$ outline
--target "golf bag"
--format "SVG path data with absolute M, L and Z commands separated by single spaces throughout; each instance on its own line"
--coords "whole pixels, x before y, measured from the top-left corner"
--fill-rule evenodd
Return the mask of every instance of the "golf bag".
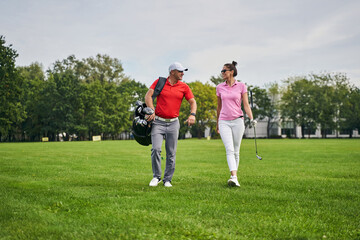
M 136 103 L 136 105 L 132 127 L 132 132 L 136 141 L 140 144 L 144 146 L 147 146 L 151 144 L 151 136 L 152 122 L 148 122 L 145 118 L 145 115 L 152 115 L 154 112 L 154 110 L 146 106 L 146 104 L 138 100 Z M 153 100 L 159 95 L 163 88 L 166 82 L 166 78 L 160 77 L 159 76 L 159 80 L 154 90 L 154 93 L 152 97 Z

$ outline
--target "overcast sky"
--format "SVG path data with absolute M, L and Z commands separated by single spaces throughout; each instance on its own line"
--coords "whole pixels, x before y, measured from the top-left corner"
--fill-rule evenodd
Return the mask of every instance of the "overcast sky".
M 164 0 L 32 0 L 0 0 L 0 35 L 5 36 L 6 44 L 12 44 L 19 55 L 16 64 L 21 67 L 36 62 L 41 62 L 46 70 L 57 60 L 62 60 L 73 54 L 78 59 L 93 57 L 97 54 L 106 54 L 121 61 L 126 75 L 149 86 L 159 76 L 168 76 L 168 65 L 175 61 L 179 61 L 190 70 L 184 75 L 184 81 L 189 82 L 199 80 L 205 83 L 213 76 L 218 76 L 223 65 L 234 60 L 238 62 L 238 79 L 248 84 L 264 87 L 268 82 L 278 82 L 292 76 L 305 75 L 312 73 L 335 72 L 346 73 L 353 84 L 360 85 L 360 0 L 354 0 L 184 0 L 178 1 Z

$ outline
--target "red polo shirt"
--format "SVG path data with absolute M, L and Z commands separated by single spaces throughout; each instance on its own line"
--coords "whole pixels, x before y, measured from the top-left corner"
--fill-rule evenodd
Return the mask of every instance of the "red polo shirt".
M 170 83 L 167 79 L 163 89 L 157 97 L 157 102 L 155 112 L 157 116 L 168 119 L 178 117 L 182 101 L 185 96 L 186 101 L 194 97 L 194 96 L 189 86 L 185 83 L 179 80 L 176 84 L 172 85 Z M 159 79 L 157 79 L 149 88 L 154 89 Z

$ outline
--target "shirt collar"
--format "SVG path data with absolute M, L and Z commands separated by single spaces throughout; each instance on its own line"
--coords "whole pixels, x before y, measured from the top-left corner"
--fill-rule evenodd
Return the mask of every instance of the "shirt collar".
M 235 81 L 233 85 L 233 86 L 238 84 L 238 82 L 235 78 Z M 231 87 L 227 85 L 226 80 L 225 82 L 224 80 L 223 85 L 226 86 Z
M 179 84 L 181 81 L 180 80 L 178 81 L 173 85 L 171 85 L 170 81 L 169 80 L 169 76 L 166 81 L 166 84 L 170 86 L 175 86 Z

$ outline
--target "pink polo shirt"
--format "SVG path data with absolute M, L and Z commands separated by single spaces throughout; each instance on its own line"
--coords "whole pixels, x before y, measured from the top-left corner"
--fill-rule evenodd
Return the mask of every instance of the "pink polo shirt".
M 235 81 L 234 85 L 231 87 L 226 84 L 226 82 L 220 83 L 222 84 L 217 85 L 216 90 L 216 95 L 221 98 L 222 104 L 221 110 L 220 113 L 219 120 L 233 120 L 241 116 L 243 116 L 243 112 L 241 108 L 242 96 L 242 94 L 247 93 L 247 88 L 245 84 L 241 82 L 237 81 Z

